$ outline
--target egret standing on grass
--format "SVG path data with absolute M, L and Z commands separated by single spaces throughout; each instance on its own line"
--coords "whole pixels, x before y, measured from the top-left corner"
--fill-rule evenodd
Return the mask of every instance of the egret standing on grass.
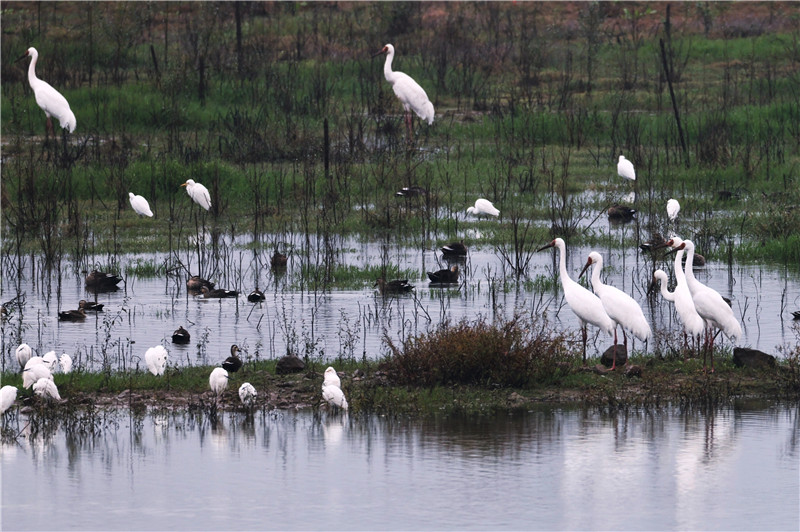
M 132 207 L 135 212 L 140 215 L 143 216 L 153 217 L 153 214 L 147 201 L 144 197 L 140 195 L 136 195 L 129 191 L 129 200 Z
M 392 44 L 386 44 L 381 51 L 372 56 L 386 54 L 384 69 L 385 79 L 392 85 L 393 91 L 404 107 L 405 120 L 410 138 L 412 130 L 412 118 L 410 111 L 412 110 L 430 125 L 434 122 L 434 108 L 425 91 L 418 83 L 405 73 L 392 70 L 392 62 L 395 54 L 395 50 Z
M 166 365 L 168 358 L 168 353 L 164 347 L 160 345 L 147 349 L 145 356 L 145 362 L 150 372 L 156 376 L 163 375 L 165 370 Z
M 73 365 L 73 361 L 71 357 L 67 353 L 63 353 L 59 358 L 59 364 L 61 368 L 62 373 L 66 374 L 70 373 Z
M 23 343 L 18 346 L 15 353 L 20 367 L 24 369 L 27 363 L 30 359 L 32 355 L 32 350 L 28 344 Z
M 324 373 L 324 378 L 323 387 L 328 385 L 332 385 L 341 388 L 341 381 L 336 371 L 333 367 L 328 367 Z
M 538 249 L 540 251 L 555 246 L 559 252 L 559 276 L 567 303 L 579 319 L 581 324 L 583 344 L 583 362 L 586 363 L 587 323 L 593 324 L 610 335 L 614 334 L 615 326 L 614 322 L 608 315 L 600 299 L 585 288 L 570 278 L 566 269 L 566 253 L 564 240 L 560 238 L 556 238 L 548 244 Z
M 60 401 L 61 398 L 56 385 L 51 378 L 40 378 L 33 386 L 34 393 L 45 399 L 50 399 Z
M 209 384 L 211 389 L 215 396 L 219 396 L 223 391 L 227 387 L 229 378 L 228 373 L 225 369 L 221 368 L 215 368 L 211 373 L 209 379 Z
M 189 178 L 185 183 L 180 186 L 186 186 L 187 193 L 193 201 L 202 207 L 207 211 L 211 208 L 211 200 L 209 192 L 207 188 L 201 184 Z
M 12 406 L 16 399 L 18 389 L 15 386 L 7 385 L 0 388 L 0 414 L 4 413 L 7 410 Z
M 592 251 L 579 277 L 590 267 L 594 265 L 591 276 L 592 287 L 595 294 L 599 297 L 606 312 L 614 323 L 614 352 L 611 370 L 615 369 L 617 338 L 616 325 L 619 324 L 623 330 L 624 345 L 627 353 L 627 338 L 625 330 L 630 330 L 639 340 L 646 341 L 651 335 L 651 329 L 645 318 L 642 310 L 638 303 L 626 293 L 610 285 L 604 284 L 600 278 L 603 262 L 602 256 L 598 252 Z
M 618 172 L 618 175 L 626 179 L 634 181 L 636 180 L 636 176 L 635 172 L 634 167 L 631 161 L 627 160 L 624 155 L 620 155 L 617 168 Z
M 37 105 L 45 112 L 47 119 L 47 129 L 49 133 L 54 133 L 51 116 L 58 119 L 60 126 L 72 133 L 76 127 L 76 118 L 64 96 L 46 82 L 36 77 L 35 68 L 38 58 L 38 53 L 35 48 L 31 47 L 17 61 L 24 59 L 30 55 L 31 59 L 28 70 L 28 80 L 31 87 L 34 92 Z
M 477 216 L 488 215 L 497 217 L 501 212 L 488 200 L 481 198 L 475 201 L 475 205 L 467 208 L 467 214 L 473 214 Z

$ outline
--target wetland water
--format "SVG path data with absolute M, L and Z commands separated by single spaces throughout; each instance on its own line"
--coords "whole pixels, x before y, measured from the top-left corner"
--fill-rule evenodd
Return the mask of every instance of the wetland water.
M 611 414 L 582 409 L 541 407 L 525 413 L 489 418 L 414 420 L 367 415 L 338 416 L 309 410 L 293 412 L 222 413 L 214 425 L 205 413 L 151 411 L 136 418 L 123 411 L 83 425 L 83 430 L 95 425 L 95 433 L 60 426 L 30 437 L 24 413 L 7 416 L 5 422 L 23 432 L 16 443 L 2 445 L 2 530 L 89 530 L 412 529 L 465 529 L 798 530 L 800 420 L 797 405 L 742 403 L 708 412 L 668 409 Z
M 546 316 L 556 329 L 578 332 L 579 323 L 558 290 L 534 288 L 535 283 L 517 285 L 511 275 L 503 276 L 502 258 L 489 247 L 473 246 L 462 270 L 461 285 L 444 288 L 430 286 L 425 273 L 447 265 L 437 262 L 439 251 L 383 246 L 345 238 L 338 243 L 340 263 L 356 268 L 378 267 L 383 260 L 420 273 L 409 281 L 415 285 L 414 295 L 383 298 L 366 281 L 361 288 L 313 292 L 296 286 L 299 257 L 291 257 L 287 274 L 278 277 L 269 270 L 267 251 L 255 258 L 252 250 L 242 249 L 229 252 L 224 277 L 216 278 L 218 287 L 243 291 L 238 299 L 206 299 L 187 295 L 184 275 L 138 278 L 124 269 L 141 258 L 163 263 L 168 255 L 121 255 L 120 262 L 126 281 L 118 291 L 97 294 L 97 300 L 105 305 L 105 313 L 90 313 L 85 322 L 58 322 L 57 311 L 77 308 L 78 300 L 96 298 L 84 288 L 83 275 L 68 264 L 58 273 L 41 272 L 30 257 L 11 263 L 24 265 L 21 274 L 6 272 L 2 293 L 4 302 L 20 292 L 26 296 L 24 311 L 3 325 L 3 367 L 17 367 L 12 353 L 21 340 L 31 345 L 39 356 L 50 350 L 70 353 L 79 369 L 96 370 L 105 362 L 113 367 L 144 367 L 142 357 L 147 348 L 162 343 L 169 349 L 171 365 L 216 364 L 228 356 L 231 343 L 242 347 L 245 359 L 281 357 L 288 350 L 330 360 L 340 356 L 376 358 L 382 354 L 384 333 L 395 340 L 432 329 L 445 320 L 455 322 L 463 318 L 510 316 L 517 312 Z M 777 346 L 797 346 L 798 339 L 790 311 L 800 309 L 800 271 L 774 266 L 710 263 L 696 270 L 697 278 L 731 299 L 734 313 L 743 325 L 744 335 L 737 345 L 756 348 L 778 356 Z M 646 292 L 653 268 L 652 260 L 636 248 L 625 251 L 598 249 L 605 257 L 604 280 L 632 295 L 642 307 L 655 335 L 646 347 L 648 351 L 681 344 L 681 328 L 672 307 L 658 295 L 649 299 Z M 552 250 L 531 254 L 530 278 L 553 279 L 554 266 Z M 590 248 L 568 248 L 568 271 L 575 278 L 586 261 Z M 594 340 L 587 350 L 589 356 L 598 356 L 612 341 L 590 327 Z M 170 343 L 170 335 L 181 324 L 192 333 L 192 342 L 184 347 Z M 267 301 L 253 306 L 244 297 L 257 285 L 266 293 Z M 656 266 L 669 271 L 672 261 L 661 261 Z M 646 346 L 635 339 L 633 347 L 641 350 Z M 239 247 L 248 243 L 245 239 L 233 242 Z M 236 249 L 229 241 L 220 246 Z

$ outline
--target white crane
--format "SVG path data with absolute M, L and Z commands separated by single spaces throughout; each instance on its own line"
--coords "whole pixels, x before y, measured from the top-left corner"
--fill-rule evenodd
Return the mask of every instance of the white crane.
M 38 58 L 38 53 L 35 48 L 31 47 L 17 61 L 21 60 L 28 56 L 32 58 L 28 69 L 28 80 L 32 90 L 34 91 L 36 103 L 45 113 L 47 118 L 47 128 L 49 133 L 53 133 L 53 128 L 51 117 L 58 119 L 60 126 L 72 133 L 76 127 L 76 118 L 69 105 L 65 97 L 50 85 L 36 76 L 35 69 Z
M 702 335 L 705 326 L 704 321 L 695 309 L 691 294 L 686 283 L 681 264 L 683 253 L 681 249 L 676 256 L 675 263 L 675 267 L 677 284 L 673 292 L 669 292 L 667 288 L 668 277 L 665 271 L 659 269 L 654 272 L 654 281 L 660 281 L 660 291 L 663 298 L 673 303 L 683 327 L 685 335 L 697 339 Z
M 384 77 L 392 86 L 394 93 L 403 105 L 406 125 L 410 136 L 412 129 L 412 118 L 410 111 L 412 110 L 430 125 L 434 122 L 434 108 L 425 91 L 413 78 L 402 72 L 392 70 L 392 62 L 395 54 L 395 50 L 392 44 L 386 44 L 381 51 L 372 56 L 386 54 L 386 59 L 384 65 Z
M 583 344 L 583 362 L 586 363 L 587 323 L 591 323 L 610 335 L 615 333 L 615 324 L 606 312 L 600 299 L 588 290 L 570 278 L 566 269 L 566 251 L 563 239 L 557 238 L 536 251 L 540 251 L 555 246 L 559 252 L 559 276 L 567 303 L 579 319 L 581 324 Z
M 129 200 L 132 207 L 135 212 L 141 216 L 154 217 L 153 213 L 150 208 L 148 201 L 142 196 L 129 192 Z
M 156 376 L 163 375 L 165 370 L 168 358 L 168 353 L 164 347 L 160 345 L 149 348 L 145 353 L 145 362 L 150 372 Z
M 480 198 L 476 200 L 476 201 L 474 206 L 467 208 L 467 214 L 473 214 L 477 216 L 488 215 L 497 217 L 501 212 L 487 199 Z
M 211 208 L 211 200 L 209 192 L 207 188 L 201 184 L 189 178 L 185 183 L 181 185 L 186 187 L 187 193 L 193 201 L 199 205 L 207 211 Z
M 624 345 L 627 353 L 627 342 L 626 329 L 630 331 L 638 338 L 643 341 L 648 340 L 652 333 L 650 326 L 647 321 L 639 304 L 629 295 L 613 286 L 603 283 L 600 278 L 603 262 L 602 256 L 597 252 L 591 251 L 586 264 L 580 273 L 579 278 L 590 267 L 594 265 L 591 276 L 592 287 L 594 292 L 600 299 L 607 314 L 614 322 L 614 355 L 611 370 L 615 369 L 617 340 L 616 325 L 619 324 L 623 330 Z
M 626 159 L 624 155 L 620 155 L 617 167 L 618 175 L 626 179 L 634 181 L 636 180 L 636 176 L 633 164 L 630 160 Z

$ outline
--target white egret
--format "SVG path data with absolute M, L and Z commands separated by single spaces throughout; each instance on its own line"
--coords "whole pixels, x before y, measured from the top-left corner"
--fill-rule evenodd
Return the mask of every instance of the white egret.
M 324 373 L 324 378 L 323 387 L 325 386 L 332 385 L 341 388 L 341 381 L 336 371 L 333 367 L 328 367 Z
M 209 379 L 209 384 L 212 391 L 216 396 L 219 396 L 227 386 L 229 378 L 228 373 L 225 369 L 221 368 L 215 368 L 211 373 Z
M 594 265 L 591 276 L 592 287 L 595 294 L 599 297 L 608 316 L 615 322 L 614 331 L 614 355 L 611 370 L 615 369 L 615 364 L 617 340 L 616 324 L 621 325 L 623 332 L 624 344 L 627 353 L 627 342 L 626 329 L 630 331 L 638 338 L 643 341 L 648 340 L 652 333 L 650 326 L 647 321 L 639 304 L 629 295 L 613 286 L 603 283 L 599 277 L 604 263 L 602 257 L 598 252 L 592 251 L 589 255 L 587 262 L 580 274 L 579 278 L 590 266 Z
M 201 184 L 189 178 L 182 186 L 185 186 L 188 194 L 193 201 L 208 211 L 211 207 L 211 200 L 209 192 L 207 188 Z
M 636 180 L 636 176 L 633 164 L 622 155 L 620 154 L 617 168 L 618 172 L 618 175 L 626 179 L 634 181 Z
M 239 348 L 236 344 L 231 345 L 230 351 L 231 355 L 222 363 L 222 368 L 231 373 L 237 372 L 241 368 L 243 364 L 241 360 L 238 356 Z
M 55 351 L 51 351 L 44 354 L 42 358 L 43 362 L 48 368 L 51 372 L 55 372 L 58 362 L 57 356 Z
M 168 353 L 164 347 L 160 345 L 147 349 L 145 356 L 145 362 L 150 372 L 156 376 L 163 375 L 165 370 L 168 358 Z
M 34 385 L 38 380 L 43 378 L 52 379 L 52 373 L 49 369 L 48 366 L 41 361 L 41 357 L 34 357 L 27 363 L 23 373 L 23 387 L 27 389 Z M 38 358 L 38 361 L 33 360 Z
M 34 92 L 37 105 L 44 111 L 47 118 L 47 127 L 49 132 L 53 134 L 53 128 L 51 116 L 58 119 L 60 126 L 72 133 L 76 127 L 76 118 L 64 96 L 46 82 L 36 77 L 35 68 L 38 58 L 38 53 L 35 48 L 30 47 L 23 56 L 18 59 L 18 61 L 30 55 L 31 59 L 28 70 L 28 80 L 31 87 Z
M 24 369 L 25 366 L 30 359 L 32 355 L 32 350 L 30 346 L 25 343 L 21 343 L 17 348 L 15 352 L 20 367 Z
M 256 390 L 254 386 L 247 381 L 240 386 L 238 391 L 240 399 L 243 404 L 247 406 L 251 405 L 255 400 L 257 394 Z
M 153 213 L 150 208 L 148 201 L 142 196 L 129 192 L 129 200 L 132 207 L 135 212 L 142 216 L 154 217 Z
M 322 385 L 322 398 L 332 406 L 346 410 L 348 409 L 348 404 L 344 394 L 340 387 L 333 385 Z
M 610 335 L 614 334 L 615 330 L 614 322 L 607 313 L 600 299 L 591 292 L 570 278 L 566 269 L 566 251 L 563 239 L 557 238 L 548 244 L 538 249 L 540 251 L 555 246 L 559 252 L 559 276 L 564 293 L 564 297 L 567 303 L 579 319 L 581 324 L 583 344 L 583 360 L 585 365 L 586 359 L 587 323 L 591 323 Z
M 412 110 L 430 125 L 434 122 L 434 108 L 423 88 L 414 80 L 405 73 L 392 70 L 392 63 L 395 53 L 393 45 L 387 44 L 374 56 L 386 54 L 384 69 L 385 78 L 392 86 L 394 93 L 401 102 L 404 108 L 405 121 L 410 135 L 412 128 L 412 118 L 410 111 Z
M 672 221 L 676 220 L 680 209 L 680 205 L 678 201 L 671 198 L 667 202 L 666 208 L 669 220 Z
M 57 401 L 61 401 L 61 398 L 56 385 L 52 379 L 46 378 L 39 378 L 33 386 L 34 393 L 45 399 L 52 399 Z
M 475 203 L 475 205 L 470 207 L 466 210 L 467 214 L 473 214 L 477 216 L 488 215 L 498 217 L 500 212 L 488 199 L 479 198 Z
M 16 399 L 18 389 L 15 386 L 7 385 L 0 388 L 0 414 L 2 414 L 12 406 Z
M 67 353 L 63 353 L 59 358 L 59 364 L 61 368 L 62 373 L 66 374 L 70 373 L 73 365 L 73 361 L 71 357 Z

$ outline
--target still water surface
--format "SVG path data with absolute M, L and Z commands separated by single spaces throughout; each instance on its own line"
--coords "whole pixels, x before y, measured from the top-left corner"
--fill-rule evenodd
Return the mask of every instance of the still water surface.
M 19 437 L 17 444 L 2 445 L 2 529 L 134 530 L 367 529 L 545 529 L 798 530 L 800 420 L 797 405 L 741 405 L 708 412 L 665 410 L 609 414 L 586 409 L 541 407 L 524 414 L 486 418 L 424 420 L 363 415 L 339 416 L 309 410 L 294 412 L 223 413 L 214 425 L 206 414 L 151 412 L 138 418 L 122 412 L 95 425 L 100 429 L 91 435 L 62 427 L 45 436 Z M 26 415 L 7 416 L 5 423 L 23 428 Z

